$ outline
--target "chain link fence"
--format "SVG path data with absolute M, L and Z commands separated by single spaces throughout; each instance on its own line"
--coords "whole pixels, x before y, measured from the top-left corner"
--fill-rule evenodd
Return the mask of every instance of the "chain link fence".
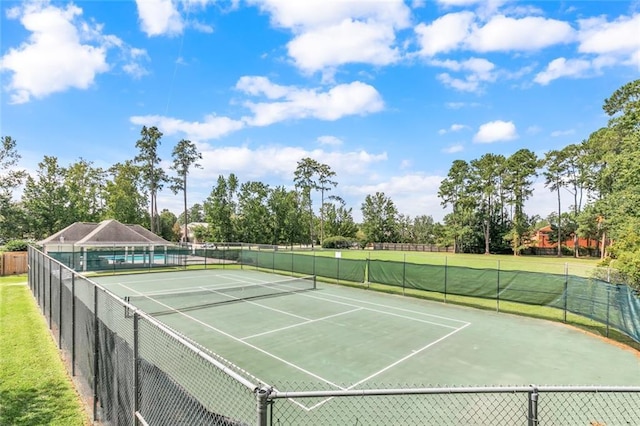
M 29 251 L 29 285 L 60 349 L 63 360 L 81 395 L 90 408 L 95 423 L 111 425 L 207 425 L 232 426 L 257 425 L 386 425 L 393 424 L 416 425 L 428 424 L 449 425 L 632 425 L 640 424 L 640 387 L 553 387 L 549 386 L 495 387 L 378 387 L 368 384 L 367 388 L 327 390 L 326 385 L 279 382 L 278 389 L 266 386 L 250 374 L 172 330 L 56 260 L 31 247 Z M 356 270 L 347 268 L 349 274 Z

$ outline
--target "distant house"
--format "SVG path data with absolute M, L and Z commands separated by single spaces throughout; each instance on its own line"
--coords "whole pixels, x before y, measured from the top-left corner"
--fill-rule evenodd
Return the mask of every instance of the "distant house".
M 553 231 L 551 226 L 549 225 L 539 229 L 533 239 L 533 245 L 538 248 L 557 248 L 557 242 L 550 242 L 550 236 Z M 588 239 L 580 237 L 578 239 L 578 247 L 583 248 L 594 249 L 598 249 L 598 241 L 593 239 Z M 574 243 L 573 236 L 562 243 L 562 245 L 573 249 Z
M 209 224 L 206 222 L 191 222 L 187 224 L 187 231 L 188 233 L 186 242 L 196 243 L 195 244 L 201 243 L 204 241 L 198 241 L 194 234 L 193 229 L 200 227 L 208 228 Z M 181 237 L 179 241 L 185 241 L 184 234 L 184 225 L 181 225 L 180 230 Z

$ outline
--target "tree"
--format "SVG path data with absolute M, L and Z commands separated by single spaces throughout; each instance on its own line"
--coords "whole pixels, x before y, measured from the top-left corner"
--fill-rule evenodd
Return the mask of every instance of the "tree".
M 337 182 L 331 179 L 336 175 L 327 164 L 319 164 L 316 172 L 318 176 L 318 180 L 317 189 L 319 189 L 321 193 L 321 206 L 324 206 L 325 200 L 325 192 L 330 191 L 332 188 L 337 186 Z M 321 207 L 320 216 L 320 244 L 322 244 L 324 237 L 324 217 L 323 212 Z
M 323 215 L 326 218 L 325 223 L 325 232 L 327 237 L 339 236 L 349 238 L 355 238 L 358 228 L 353 219 L 351 208 L 347 208 L 343 199 L 334 195 L 333 197 L 330 197 L 331 202 L 325 202 L 322 209 Z
M 165 171 L 157 166 L 162 162 L 157 152 L 163 135 L 155 126 L 148 128 L 144 125 L 141 131 L 141 138 L 137 141 L 135 146 L 139 149 L 139 154 L 133 159 L 136 163 L 141 164 L 142 180 L 144 187 L 148 190 L 149 200 L 150 231 L 156 233 L 159 229 L 157 203 L 157 192 L 161 190 L 164 182 L 168 179 Z
M 173 161 L 172 169 L 176 171 L 177 177 L 172 179 L 171 190 L 176 194 L 181 191 L 183 192 L 184 212 L 184 241 L 187 242 L 188 238 L 188 231 L 187 226 L 189 219 L 187 205 L 187 177 L 191 167 L 201 168 L 201 165 L 197 163 L 202 157 L 195 144 L 188 140 L 182 139 L 178 143 L 174 148 L 172 153 Z
M 234 222 L 237 218 L 236 209 L 236 195 L 239 184 L 237 178 L 234 174 L 230 174 L 228 179 L 221 175 L 218 178 L 216 185 L 207 199 L 204 204 L 205 218 L 209 224 L 210 234 L 211 238 L 216 241 L 225 242 L 235 241 L 237 236 Z
M 470 164 L 471 168 L 470 172 L 472 177 L 469 187 L 471 192 L 478 201 L 477 212 L 483 232 L 485 246 L 484 253 L 490 255 L 491 232 L 497 209 L 496 202 L 499 192 L 499 179 L 503 172 L 505 159 L 502 155 L 489 154 L 483 155 L 479 160 L 472 160 Z
M 265 244 L 272 241 L 273 229 L 272 231 L 273 222 L 270 217 L 268 205 L 268 200 L 270 189 L 265 183 L 255 182 L 246 182 L 241 185 L 238 200 L 238 232 L 242 241 L 252 242 Z
M 529 228 L 529 224 L 524 209 L 524 203 L 533 193 L 531 178 L 537 176 L 537 172 L 540 162 L 535 154 L 531 151 L 527 149 L 521 149 L 513 154 L 506 160 L 505 167 L 505 187 L 511 194 L 510 202 L 514 208 L 514 212 L 512 222 L 512 247 L 514 255 L 518 255 L 523 247 L 523 239 Z
M 425 215 L 421 215 L 416 217 L 413 221 L 413 225 L 414 243 L 421 244 L 436 244 L 436 225 L 432 216 Z
M 320 165 L 318 162 L 310 158 L 306 157 L 299 161 L 298 161 L 296 169 L 294 173 L 294 179 L 295 187 L 300 190 L 308 208 L 309 218 L 309 230 L 311 247 L 313 248 L 314 244 L 313 221 L 313 214 L 311 194 L 313 189 L 317 188 L 317 183 L 314 178 Z
M 545 186 L 549 188 L 551 191 L 555 191 L 557 195 L 558 209 L 557 211 L 556 238 L 559 242 L 557 250 L 557 256 L 561 258 L 562 254 L 561 245 L 563 232 L 562 227 L 561 190 L 565 185 L 564 175 L 566 171 L 565 155 L 561 151 L 555 150 L 550 150 L 545 155 L 545 162 L 546 170 L 544 171 L 545 181 Z
M 273 234 L 272 244 L 276 245 L 282 243 L 287 243 L 293 246 L 294 243 L 301 243 L 304 239 L 306 235 L 305 228 L 306 218 L 303 213 L 303 208 L 300 195 L 297 191 L 290 191 L 280 186 L 273 189 L 270 193 L 267 203 L 269 210 L 272 223 L 271 227 Z
M 185 217 L 186 217 L 188 217 L 189 222 L 205 222 L 204 215 L 203 205 L 198 203 L 194 203 L 188 210 L 187 216 L 185 214 L 183 211 L 178 217 L 178 223 L 182 225 L 186 223 Z
M 397 233 L 398 225 L 398 212 L 393 201 L 381 192 L 377 192 L 373 195 L 367 195 L 361 207 L 363 218 L 362 229 L 366 236 L 368 242 L 396 242 L 398 237 Z
M 171 212 L 167 209 L 163 209 L 159 216 L 159 221 L 160 225 L 159 230 L 159 235 L 166 240 L 175 242 L 179 240 L 180 236 L 179 231 L 178 233 L 174 232 L 174 226 L 177 222 L 177 218 L 175 214 Z
M 44 156 L 43 160 L 38 164 L 37 177 L 28 176 L 26 182 L 22 200 L 29 222 L 29 227 L 35 238 L 39 239 L 50 235 L 73 223 L 68 208 L 68 192 L 64 184 L 65 174 L 65 169 L 59 165 L 57 157 Z
M 123 163 L 115 163 L 107 172 L 112 178 L 106 182 L 104 193 L 105 205 L 104 218 L 111 218 L 127 224 L 139 224 L 143 226 L 148 226 L 149 222 L 149 217 L 146 211 L 147 197 L 142 190 L 142 173 L 140 167 L 136 166 L 132 161 L 128 160 Z
M 17 151 L 17 142 L 9 136 L 3 136 L 0 141 L 0 239 L 9 239 L 18 237 L 22 237 L 22 228 L 18 223 L 17 218 L 23 217 L 21 208 L 13 199 L 15 192 L 26 176 L 26 171 L 14 169 L 21 157 Z M 12 218 L 11 223 L 7 220 L 10 216 Z
M 452 207 L 452 213 L 449 217 L 448 222 L 452 244 L 455 252 L 459 252 L 459 243 L 460 239 L 468 226 L 468 222 L 464 219 L 469 216 L 468 211 L 473 202 L 470 197 L 468 191 L 470 175 L 470 166 L 466 161 L 460 160 L 455 160 L 450 169 L 446 178 L 441 182 L 438 193 L 438 197 L 442 199 L 441 204 L 444 207 Z
M 92 162 L 80 158 L 78 161 L 70 165 L 66 169 L 64 182 L 68 196 L 69 206 L 68 210 L 71 222 L 96 222 L 100 220 L 104 214 L 104 201 L 103 199 L 106 175 L 103 169 L 94 167 Z

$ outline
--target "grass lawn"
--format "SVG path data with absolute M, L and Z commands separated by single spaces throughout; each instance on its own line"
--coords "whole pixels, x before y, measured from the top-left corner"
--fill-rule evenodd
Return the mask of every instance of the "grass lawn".
M 45 320 L 38 310 L 36 304 L 26 283 L 26 275 L 19 276 L 0 277 L 0 346 L 2 353 L 0 360 L 0 425 L 87 425 L 91 424 L 85 411 L 59 356 L 58 350 L 49 332 Z
M 369 259 L 393 261 L 423 264 L 439 265 L 460 266 L 472 268 L 481 268 L 520 271 L 539 272 L 559 274 L 564 274 L 566 264 L 569 274 L 579 276 L 589 276 L 590 272 L 597 267 L 598 258 L 584 258 L 541 256 L 486 255 L 477 254 L 400 251 L 374 250 L 329 250 L 325 249 L 312 252 L 319 256 L 325 256 L 334 257 L 336 251 L 340 251 L 342 259 Z M 313 254 L 308 251 L 299 251 L 300 254 Z

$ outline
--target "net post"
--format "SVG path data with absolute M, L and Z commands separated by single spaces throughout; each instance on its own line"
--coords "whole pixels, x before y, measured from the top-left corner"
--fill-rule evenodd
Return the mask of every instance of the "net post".
M 313 290 L 316 290 L 317 288 L 317 277 L 315 274 L 312 276 L 313 284 Z

